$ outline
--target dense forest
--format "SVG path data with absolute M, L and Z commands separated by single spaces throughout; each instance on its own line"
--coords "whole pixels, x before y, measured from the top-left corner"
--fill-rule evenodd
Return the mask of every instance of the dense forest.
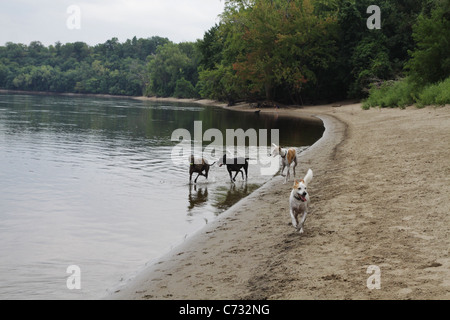
M 94 47 L 81 42 L 51 45 L 47 47 L 37 40 L 28 45 L 9 42 L 0 47 L 0 88 L 16 90 L 111 94 L 118 95 L 205 98 L 227 101 L 231 104 L 238 101 L 275 101 L 290 104 L 327 102 L 350 98 L 368 98 L 366 106 L 379 105 L 393 106 L 418 102 L 422 94 L 435 95 L 450 88 L 450 0 L 358 0 L 226 0 L 224 12 L 220 16 L 220 22 L 205 32 L 204 37 L 195 42 L 174 43 L 168 39 L 155 36 L 147 39 L 129 39 L 121 44 L 116 37 Z M 381 28 L 368 28 L 367 21 L 372 14 L 366 9 L 375 4 L 381 9 Z M 402 101 L 393 100 L 389 102 L 380 101 L 390 96 L 401 97 Z M 439 100 L 448 103 L 450 98 L 444 94 Z
M 118 39 L 114 38 L 98 45 L 92 47 L 82 42 L 62 44 L 58 42 L 54 45 L 47 47 L 43 45 L 37 40 L 27 45 L 8 42 L 5 46 L 0 47 L 0 88 L 39 91 L 64 92 L 124 95 L 141 95 L 148 84 L 147 65 L 147 57 L 155 55 L 158 48 L 168 43 L 168 39 L 157 37 L 147 39 L 138 39 L 134 38 L 123 43 L 119 43 Z

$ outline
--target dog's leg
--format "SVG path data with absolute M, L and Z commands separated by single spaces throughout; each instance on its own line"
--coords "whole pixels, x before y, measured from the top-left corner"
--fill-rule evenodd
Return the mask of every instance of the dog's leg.
M 197 183 L 198 178 L 201 174 L 202 176 L 202 173 L 198 173 L 198 174 L 195 180 L 194 179 L 194 183 Z
M 284 184 L 285 184 L 289 181 L 290 175 L 290 165 L 287 166 L 287 171 Z
M 230 177 L 231 182 L 234 183 L 232 176 L 232 171 L 230 170 L 228 170 Z
M 291 207 L 290 212 L 291 217 L 292 221 L 292 224 L 295 229 L 297 229 L 297 225 L 298 223 L 297 218 L 292 209 Z
M 294 159 L 294 164 L 293 168 L 294 180 L 296 175 L 295 169 L 298 163 L 297 160 L 297 156 L 295 156 Z
M 298 229 L 300 234 L 303 234 L 304 232 L 303 227 L 307 217 L 307 211 L 304 212 L 304 213 L 301 221 L 298 228 L 296 229 Z
M 285 168 L 286 165 L 285 164 L 283 160 L 282 165 L 281 171 L 280 175 L 283 176 L 283 172 Z
M 236 171 L 236 173 L 233 179 L 233 181 L 236 181 L 236 177 L 240 171 L 242 174 L 242 171 L 240 170 L 238 171 Z

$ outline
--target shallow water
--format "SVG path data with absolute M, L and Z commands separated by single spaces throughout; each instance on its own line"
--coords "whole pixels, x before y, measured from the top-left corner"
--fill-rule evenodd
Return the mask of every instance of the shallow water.
M 55 96 L 0 95 L 0 299 L 95 299 L 103 296 L 111 289 L 147 263 L 161 255 L 267 181 L 271 176 L 261 175 L 258 164 L 250 166 L 247 183 L 238 176 L 236 184 L 231 184 L 226 169 L 212 166 L 208 181 L 200 177 L 196 186 L 188 183 L 188 160 L 171 161 L 171 153 L 176 143 L 171 140 L 172 131 L 184 127 L 193 133 L 194 121 L 202 121 L 203 129 L 216 128 L 223 132 L 227 129 L 280 128 L 280 143 L 300 148 L 311 144 L 323 135 L 323 127 L 299 121 L 252 114 L 238 113 L 224 109 L 187 104 L 150 103 L 126 99 L 103 99 Z M 70 274 L 65 271 L 71 265 L 79 266 L 81 290 L 68 290 L 67 283 Z

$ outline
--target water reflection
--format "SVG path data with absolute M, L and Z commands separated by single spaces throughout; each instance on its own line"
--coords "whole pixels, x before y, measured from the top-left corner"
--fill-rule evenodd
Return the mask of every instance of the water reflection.
M 206 108 L 193 104 L 172 104 L 126 100 L 105 99 L 96 101 L 90 98 L 57 97 L 45 96 L 0 95 L 0 106 L 3 110 L 0 117 L 7 120 L 3 124 L 5 128 L 5 133 L 10 135 L 49 132 L 57 134 L 73 134 L 84 133 L 101 135 L 106 139 L 112 140 L 123 137 L 132 140 L 136 140 L 156 146 L 172 146 L 170 139 L 173 130 L 180 128 L 185 128 L 193 134 L 194 130 L 194 121 L 202 121 L 204 131 L 210 128 L 216 128 L 225 133 L 226 129 L 270 129 L 280 129 L 280 145 L 304 146 L 313 144 L 323 133 L 323 127 L 314 122 L 298 119 L 290 119 L 284 116 L 248 113 L 218 108 Z M 297 130 L 285 130 L 285 128 L 301 128 L 301 132 Z M 271 141 L 270 130 L 267 139 Z
M 207 182 L 200 178 L 197 185 L 189 185 L 189 166 L 185 158 L 178 164 L 170 161 L 175 143 L 171 139 L 172 132 L 181 127 L 193 133 L 194 121 L 202 121 L 204 131 L 214 127 L 224 134 L 227 129 L 280 129 L 280 145 L 298 147 L 312 144 L 323 134 L 323 126 L 279 117 L 241 113 L 215 108 L 207 108 L 186 104 L 180 105 L 154 104 L 131 100 L 121 100 L 46 96 L 0 95 L 0 256 L 0 298 L 97 298 L 121 277 L 136 270 L 141 265 L 166 251 L 171 245 L 199 228 L 265 183 L 271 177 L 261 175 L 260 165 L 250 165 L 248 183 L 239 179 L 232 185 L 226 168 L 212 167 Z M 69 292 L 58 274 L 74 263 L 83 267 L 87 277 L 81 293 Z M 33 276 L 32 282 L 24 274 Z
M 218 193 L 214 201 L 214 206 L 222 210 L 226 210 L 227 209 L 236 203 L 240 200 L 248 195 L 259 187 L 260 185 L 246 182 L 248 181 L 237 181 L 239 182 L 229 184 L 229 187 L 223 186 L 218 188 Z
M 212 184 L 208 185 L 204 184 L 199 185 L 195 184 L 188 184 L 189 191 L 188 198 L 188 216 L 192 216 L 199 212 L 198 209 L 203 208 L 211 202 L 213 207 L 217 210 L 215 216 L 226 210 L 261 186 L 259 184 L 249 183 L 246 181 L 239 181 L 235 183 L 230 183 L 226 181 L 227 186 L 220 184 Z
M 188 215 L 192 215 L 192 210 L 197 207 L 200 207 L 205 206 L 208 200 L 208 190 L 207 186 L 202 187 L 198 187 L 196 184 L 194 185 L 190 183 L 189 186 L 189 194 L 188 199 L 189 203 L 188 208 Z

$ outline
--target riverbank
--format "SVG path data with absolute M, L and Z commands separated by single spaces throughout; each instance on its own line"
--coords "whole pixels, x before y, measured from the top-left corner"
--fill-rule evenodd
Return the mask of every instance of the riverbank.
M 262 109 L 261 112 L 297 117 L 318 117 L 323 120 L 326 128 L 323 138 L 301 155 L 296 178 L 302 178 L 308 168 L 313 169 L 315 176 L 310 186 L 311 200 L 311 211 L 302 237 L 295 233 L 290 223 L 288 202 L 291 184 L 282 185 L 283 178 L 278 176 L 228 210 L 216 220 L 167 254 L 109 297 L 112 299 L 450 299 L 450 239 L 449 235 L 450 153 L 448 146 L 450 126 L 450 106 L 441 108 L 373 109 L 363 112 L 359 103 L 337 107 L 331 105 L 289 109 Z M 381 289 L 369 290 L 366 285 L 368 277 L 367 270 L 373 264 L 380 268 Z M 243 105 L 232 109 L 254 110 Z
M 50 96 L 55 96 L 78 97 L 102 98 L 119 99 L 134 99 L 140 97 L 130 96 L 116 95 L 104 94 L 100 94 L 78 93 L 59 92 L 39 91 L 34 91 L 14 90 L 0 89 L 0 94 L 6 94 L 27 95 Z

